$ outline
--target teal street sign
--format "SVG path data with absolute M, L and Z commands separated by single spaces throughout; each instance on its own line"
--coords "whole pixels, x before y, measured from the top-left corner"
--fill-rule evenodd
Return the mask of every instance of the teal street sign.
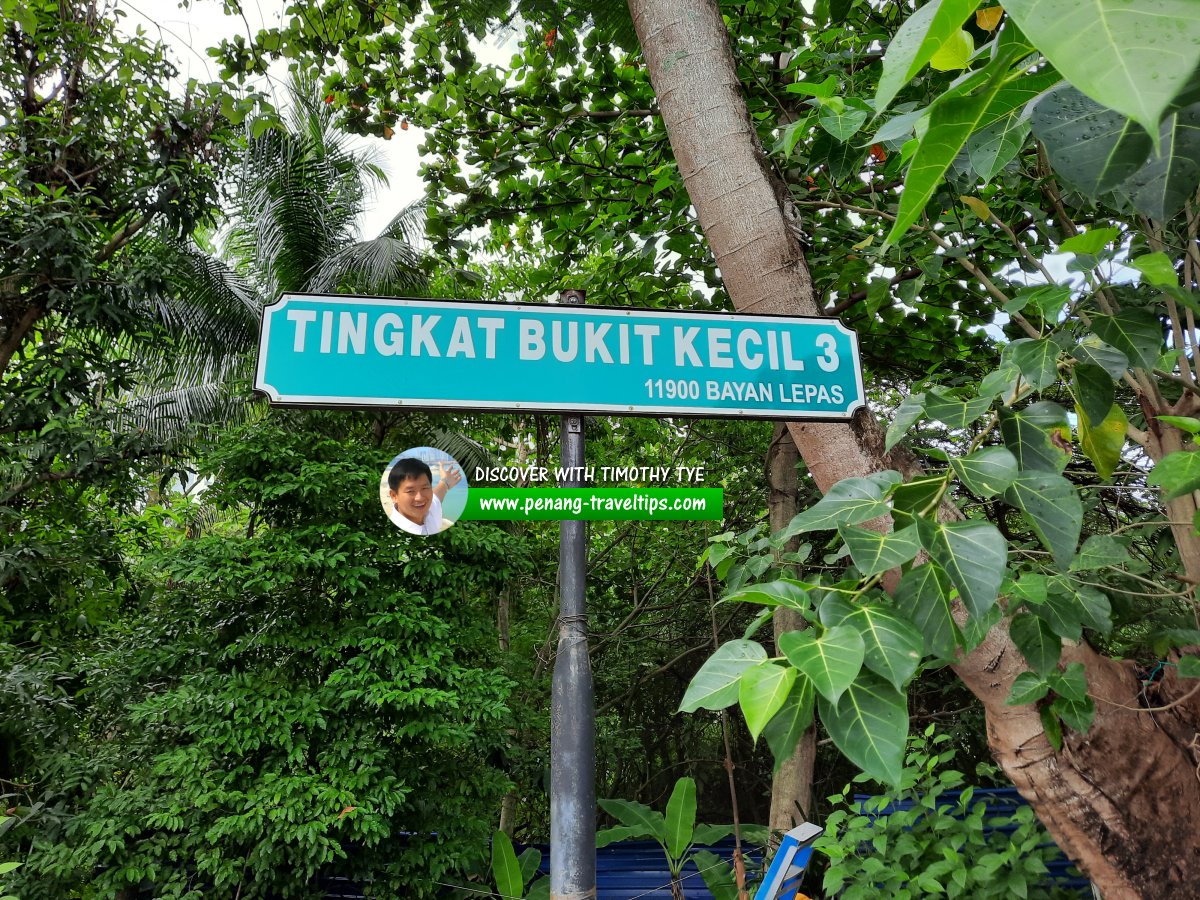
M 263 312 L 255 387 L 277 405 L 387 407 L 639 415 L 846 420 L 865 402 L 856 334 L 834 319 L 571 306 L 287 294 Z

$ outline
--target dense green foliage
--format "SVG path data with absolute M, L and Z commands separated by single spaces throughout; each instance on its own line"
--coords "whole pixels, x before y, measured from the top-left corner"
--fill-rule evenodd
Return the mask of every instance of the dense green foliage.
M 1026 805 L 1008 814 L 989 809 L 987 796 L 976 797 L 964 774 L 951 767 L 956 753 L 947 747 L 948 737 L 934 734 L 931 726 L 921 737 L 910 740 L 900 784 L 863 802 L 853 796 L 863 778 L 859 778 L 830 800 L 833 809 L 824 823 L 827 832 L 814 843 L 814 852 L 827 859 L 822 886 L 827 895 L 856 900 L 884 895 L 898 899 L 927 896 L 978 898 L 1026 897 L 1039 900 L 1076 895 L 1046 884 L 1047 864 L 1059 854 Z
M 557 527 L 551 523 L 463 524 L 426 543 L 403 541 L 380 514 L 375 494 L 383 462 L 433 434 L 507 463 L 554 464 L 554 419 L 270 414 L 248 429 L 195 429 L 221 409 L 216 388 L 243 371 L 258 308 L 285 290 L 455 293 L 477 299 L 546 299 L 570 282 L 601 304 L 728 309 L 622 5 L 501 4 L 328 3 L 222 50 L 232 76 L 284 55 L 325 88 L 301 96 L 286 131 L 265 117 L 236 130 L 253 101 L 196 85 L 174 95 L 162 47 L 117 35 L 95 3 L 3 0 L 0 294 L 0 792 L 15 809 L 2 840 L 23 897 L 109 897 L 142 884 L 157 896 L 302 896 L 336 873 L 419 895 L 479 864 L 502 807 L 520 838 L 544 838 Z M 772 767 L 816 715 L 832 743 L 822 747 L 820 793 L 837 792 L 850 776 L 835 747 L 872 776 L 935 795 L 945 785 L 903 766 L 909 720 L 948 716 L 961 759 L 982 754 L 983 729 L 945 663 L 999 624 L 1030 664 L 1011 701 L 1036 704 L 1052 742 L 1087 730 L 1094 712 L 1083 671 L 1063 663 L 1064 639 L 1142 661 L 1147 671 L 1196 674 L 1194 592 L 1178 546 L 1190 539 L 1200 392 L 1192 363 L 1199 269 L 1194 31 L 1181 0 L 1162 0 L 1166 33 L 1135 3 L 1136 29 L 1064 28 L 1048 11 L 1095 23 L 1113 0 L 979 2 L 750 2 L 723 5 L 750 118 L 791 208 L 801 211 L 818 302 L 859 331 L 874 402 L 893 422 L 886 442 L 912 451 L 929 473 L 912 482 L 891 471 L 840 485 L 819 502 L 810 479 L 800 481 L 804 511 L 782 535 L 766 535 L 765 423 L 592 419 L 587 432 L 590 464 L 701 464 L 729 499 L 725 524 L 595 523 L 588 534 L 600 793 L 662 806 L 681 776 L 698 783 L 702 820 L 729 820 L 723 716 L 710 710 L 742 706 L 729 738 L 743 820 L 764 821 Z M 414 253 L 421 209 L 401 214 L 383 235 L 359 241 L 355 226 L 377 172 L 332 127 L 333 115 L 353 131 L 407 141 L 422 128 L 430 239 L 453 265 Z M 844 816 L 849 831 L 827 839 L 833 880 L 937 878 L 949 890 L 986 890 L 991 859 L 946 882 L 913 835 L 935 819 L 893 817 L 873 827 Z M 473 39 L 503 20 L 521 31 L 509 67 L 480 64 Z M 768 650 L 761 631 L 775 607 L 796 608 L 812 626 Z M 889 871 L 854 868 L 850 849 L 883 833 Z M 985 846 L 967 809 L 956 850 L 1015 855 Z M 1164 73 L 1139 37 L 1144 32 L 1185 61 Z M 889 511 L 899 528 L 885 538 L 860 526 Z M 879 588 L 895 567 L 905 570 L 893 600 Z M 786 536 L 807 542 L 780 558 Z

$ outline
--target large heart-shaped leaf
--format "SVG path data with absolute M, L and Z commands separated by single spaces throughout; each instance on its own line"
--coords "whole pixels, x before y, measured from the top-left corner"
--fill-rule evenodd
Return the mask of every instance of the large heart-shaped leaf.
M 1044 145 L 1056 172 L 1069 184 L 1092 199 L 1114 189 L 1140 169 L 1149 157 L 1154 143 L 1147 132 L 1127 117 L 1090 99 L 1068 84 L 1062 83 L 1038 99 L 1032 110 L 1031 122 L 1033 133 Z
M 1153 369 L 1164 348 L 1163 326 L 1157 316 L 1143 310 L 1125 309 L 1113 316 L 1093 315 L 1091 328 L 1101 340 L 1123 353 L 1132 365 L 1149 371 Z
M 1032 669 L 1043 676 L 1056 667 L 1061 654 L 1062 641 L 1041 617 L 1025 613 L 1013 616 L 1009 630 L 1014 643 Z
M 783 633 L 777 644 L 790 663 L 802 673 L 822 695 L 835 702 L 852 682 L 862 668 L 865 654 L 864 640 L 856 628 L 846 627 L 830 627 L 819 637 L 812 629 Z
M 1043 603 L 1030 607 L 1032 612 L 1043 619 L 1058 636 L 1074 641 L 1080 640 L 1084 622 L 1088 615 L 1083 606 L 1073 594 L 1051 591 Z
M 678 779 L 666 807 L 665 821 L 666 825 L 666 844 L 669 855 L 677 859 L 681 857 L 691 843 L 696 816 L 696 784 L 694 779 L 685 776 Z
M 884 498 L 888 481 L 877 477 L 856 477 L 842 480 L 835 484 L 816 505 L 797 515 L 777 536 L 782 539 L 813 530 L 834 529 L 841 525 L 857 524 L 888 514 L 889 508 Z M 900 482 L 900 475 L 893 473 L 895 477 L 893 484 Z
M 740 679 L 744 671 L 767 658 L 766 650 L 757 642 L 739 639 L 726 642 L 703 665 L 693 678 L 686 691 L 679 710 L 690 713 L 700 708 L 720 710 L 738 701 Z
M 822 723 L 837 747 L 866 774 L 883 782 L 898 785 L 902 774 L 904 752 L 909 720 L 906 699 L 892 684 L 865 669 L 835 704 L 822 696 L 817 699 Z
M 967 140 L 966 149 L 971 166 L 984 183 L 988 182 L 1016 157 L 1030 132 L 1030 123 L 1018 110 L 977 129 Z
M 884 533 L 852 526 L 842 526 L 839 531 L 848 548 L 853 562 L 863 576 L 868 577 L 897 567 L 912 560 L 920 550 L 920 542 L 914 526 L 891 532 Z
M 1074 367 L 1072 384 L 1078 407 L 1087 415 L 1090 421 L 1103 421 L 1112 407 L 1115 393 L 1112 377 L 1101 367 L 1088 363 L 1079 363 Z
M 1168 501 L 1200 488 L 1200 453 L 1193 451 L 1176 451 L 1166 456 L 1156 464 L 1147 479 L 1148 484 L 1163 487 L 1163 501 Z
M 1008 545 L 1002 534 L 990 523 L 972 521 L 949 523 L 934 523 L 919 519 L 918 526 L 923 544 L 932 559 L 944 569 L 958 591 L 963 602 L 973 617 L 982 617 L 994 605 L 1006 567 Z
M 1040 389 L 1053 384 L 1058 380 L 1057 361 L 1062 348 L 1051 339 L 1019 339 L 1009 343 L 1004 350 L 1001 359 L 1009 358 L 1019 368 L 1025 381 L 1034 389 Z
M 1159 122 L 1169 105 L 1187 84 L 1200 64 L 1200 28 L 1194 0 L 1156 0 L 1152 3 L 1136 3 L 1129 0 L 1006 0 L 1003 6 L 1024 33 L 1065 78 L 1093 100 L 1138 122 L 1148 133 L 1156 134 Z
M 755 741 L 770 720 L 782 706 L 796 678 L 796 669 L 765 661 L 746 670 L 741 677 L 739 692 L 739 703 L 752 737 Z
M 1137 210 L 1156 220 L 1166 221 L 1174 217 L 1195 192 L 1200 179 L 1200 104 L 1193 104 L 1169 116 L 1161 124 L 1159 152 L 1153 156 L 1116 189 L 1118 196 L 1127 197 Z
M 919 420 L 924 414 L 925 393 L 914 393 L 904 398 L 897 409 L 892 422 L 888 427 L 885 439 L 885 452 L 891 450 L 907 432 L 915 422 Z
M 1081 450 L 1095 464 L 1097 471 L 1103 479 L 1109 479 L 1120 462 L 1128 425 L 1128 419 L 1123 409 L 1115 403 L 1109 408 L 1108 413 L 1096 424 L 1081 406 L 1076 406 Z
M 952 586 L 947 575 L 936 563 L 929 562 L 905 573 L 897 586 L 895 597 L 898 609 L 916 628 L 922 636 L 924 653 L 943 659 L 952 658 L 959 642 L 959 631 L 953 619 L 950 602 Z
M 1065 468 L 1071 457 L 1070 428 L 1066 412 L 1061 406 L 1050 401 L 1042 401 L 1019 410 L 1002 409 L 1000 413 L 1001 434 L 1006 447 L 1012 452 L 1022 470 L 1034 469 L 1059 473 Z
M 1129 553 L 1125 546 L 1111 535 L 1092 535 L 1086 539 L 1076 558 L 1070 565 L 1070 571 L 1086 571 L 1102 569 L 1111 566 L 1118 566 L 1130 560 Z
M 1113 380 L 1122 378 L 1130 363 L 1125 354 L 1106 344 L 1095 335 L 1087 335 L 1070 353 L 1081 363 L 1091 364 L 1103 369 Z
M 781 708 L 763 730 L 763 735 L 772 753 L 774 761 L 774 771 L 778 771 L 782 764 L 793 756 L 803 734 L 812 724 L 815 694 L 813 682 L 805 676 L 797 679 Z
M 1010 451 L 1002 447 L 986 447 L 978 450 L 963 458 L 951 458 L 951 466 L 961 482 L 976 495 L 986 499 L 997 495 L 1009 487 L 1017 476 L 1018 468 L 1017 460 Z
M 929 417 L 942 422 L 951 429 L 963 429 L 975 421 L 987 411 L 991 405 L 992 398 L 984 396 L 976 397 L 966 401 L 961 401 L 945 395 L 934 389 L 925 394 L 925 410 Z
M 888 45 L 883 61 L 883 69 L 876 95 L 875 107 L 877 115 L 885 110 L 895 96 L 929 61 L 940 48 L 960 31 L 964 22 L 979 4 L 981 0 L 934 0 L 919 9 L 906 19 Z
M 837 595 L 830 595 L 822 604 L 820 610 L 822 622 L 830 627 L 848 626 L 854 628 L 862 637 L 865 650 L 865 665 L 900 689 L 904 686 L 914 673 L 923 653 L 923 638 L 913 625 L 888 608 L 873 603 L 851 604 Z
M 1005 494 L 1006 501 L 1023 512 L 1044 546 L 1051 552 L 1059 565 L 1066 568 L 1075 555 L 1083 519 L 1082 503 L 1075 487 L 1063 477 L 1055 473 L 1034 470 L 1021 472 Z
M 774 581 L 747 585 L 723 597 L 723 602 L 746 602 L 771 607 L 784 607 L 799 611 L 807 611 L 811 606 L 807 591 L 796 583 L 786 579 L 779 579 Z

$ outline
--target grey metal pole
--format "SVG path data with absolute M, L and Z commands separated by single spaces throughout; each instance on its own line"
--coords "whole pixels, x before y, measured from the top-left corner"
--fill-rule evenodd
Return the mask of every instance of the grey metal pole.
M 586 564 L 584 521 L 560 521 L 560 599 L 557 653 L 553 673 L 551 723 L 551 900 L 590 900 L 596 896 L 595 809 L 595 765 L 592 673 L 589 660 L 585 590 Z M 561 465 L 574 471 L 562 487 L 583 487 L 584 447 L 583 416 L 566 415 L 561 418 Z M 586 298 L 583 291 L 564 291 L 560 296 L 565 303 L 582 304 Z

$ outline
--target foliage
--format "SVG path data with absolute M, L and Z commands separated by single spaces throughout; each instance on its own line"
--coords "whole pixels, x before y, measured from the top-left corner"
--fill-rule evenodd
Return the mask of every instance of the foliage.
M 853 900 L 884 895 L 898 899 L 931 896 L 986 898 L 1028 897 L 1043 900 L 1072 894 L 1046 885 L 1047 864 L 1061 855 L 1026 805 L 1008 814 L 987 811 L 987 800 L 972 787 L 964 787 L 966 776 L 950 767 L 956 755 L 944 734 L 935 734 L 932 725 L 919 737 L 910 739 L 900 784 L 861 802 L 852 794 L 862 775 L 829 800 L 834 808 L 825 821 L 825 833 L 814 843 L 814 851 L 828 859 L 822 886 L 826 896 Z
M 534 880 L 541 864 L 542 854 L 535 848 L 526 848 L 519 857 L 515 853 L 511 840 L 503 831 L 496 831 L 492 838 L 492 853 L 491 868 L 497 896 L 503 900 L 519 900 L 523 898 L 538 900 L 549 897 L 550 882 L 548 875 Z
M 687 776 L 678 779 L 666 806 L 665 815 L 637 802 L 621 800 L 599 800 L 599 806 L 621 824 L 597 832 L 597 847 L 602 848 L 616 841 L 649 838 L 655 840 L 662 848 L 672 880 L 672 895 L 677 898 L 683 897 L 680 879 L 684 867 L 690 861 L 694 862 L 711 893 L 720 900 L 736 898 L 738 893 L 732 870 L 710 851 L 693 851 L 696 845 L 710 845 L 735 833 L 735 827 L 696 824 L 696 782 Z M 759 826 L 744 825 L 739 829 L 743 839 L 765 845 L 768 838 L 767 830 Z
M 156 896 L 256 896 L 312 890 L 317 874 L 372 879 L 376 890 L 429 895 L 436 881 L 472 856 L 487 835 L 486 812 L 497 804 L 507 780 L 486 762 L 505 740 L 511 682 L 489 664 L 488 631 L 478 616 L 479 604 L 525 565 L 521 544 L 494 528 L 456 529 L 417 547 L 392 528 L 378 507 L 378 475 L 391 455 L 345 435 L 346 417 L 283 417 L 228 436 L 203 461 L 210 482 L 201 499 L 217 510 L 249 510 L 241 525 L 198 536 L 181 532 L 169 507 L 148 507 L 143 516 L 162 544 L 135 573 L 145 596 L 140 611 L 108 629 L 82 662 L 89 703 L 86 722 L 73 743 L 43 763 L 46 777 L 76 813 L 65 822 L 42 820 L 16 832 L 33 847 L 20 887 L 25 898 L 65 896 L 80 884 L 111 897 L 127 886 L 152 885 Z

